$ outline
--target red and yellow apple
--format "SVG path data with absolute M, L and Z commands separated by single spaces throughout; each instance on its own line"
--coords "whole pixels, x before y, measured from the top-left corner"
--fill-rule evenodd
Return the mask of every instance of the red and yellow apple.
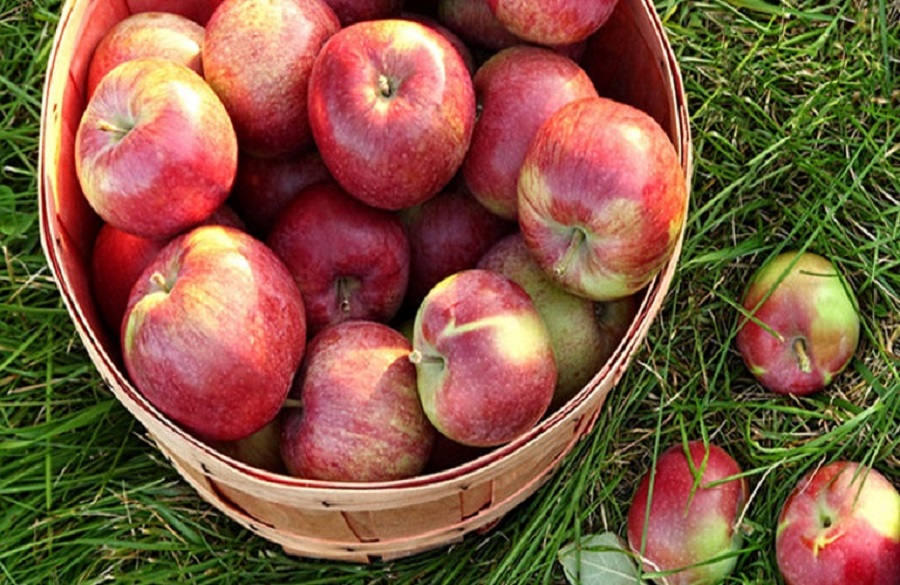
M 487 0 L 439 0 L 437 9 L 438 20 L 472 46 L 480 47 L 491 51 L 495 51 L 522 44 L 522 40 L 506 28 L 496 17 L 488 5 Z
M 617 0 L 487 0 L 487 4 L 500 23 L 515 35 L 527 41 L 547 46 L 571 44 L 585 40 L 606 22 L 616 5 Z

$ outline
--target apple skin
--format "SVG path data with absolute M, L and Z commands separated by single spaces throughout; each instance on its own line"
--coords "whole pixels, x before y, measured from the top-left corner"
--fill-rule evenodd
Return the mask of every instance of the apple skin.
M 466 43 L 492 51 L 496 51 L 521 44 L 523 41 L 506 28 L 496 17 L 488 5 L 486 0 L 439 0 L 438 5 L 438 20 L 463 39 Z
M 170 240 L 144 238 L 119 230 L 108 224 L 102 224 L 93 246 L 91 256 L 91 287 L 102 317 L 109 328 L 117 334 L 120 330 L 132 286 L 144 270 Z M 204 224 L 229 226 L 243 230 L 247 229 L 238 215 L 227 205 L 223 205 L 208 218 Z
M 227 198 L 235 177 L 237 162 L 237 143 L 233 126 L 220 100 L 199 75 L 182 64 L 159 58 L 138 58 L 118 65 L 103 78 L 86 108 L 77 130 L 75 145 L 76 172 L 87 201 L 103 220 L 124 231 L 145 237 L 158 238 L 170 237 L 207 219 Z
M 585 386 L 604 364 L 617 346 L 634 315 L 629 308 L 634 306 L 629 297 L 609 304 L 623 306 L 624 310 L 614 308 L 603 313 L 606 321 L 601 325 L 594 302 L 568 293 L 556 284 L 536 263 L 519 232 L 505 237 L 494 245 L 478 262 L 477 268 L 494 271 L 514 281 L 528 293 L 542 318 L 550 337 L 558 370 L 558 378 L 550 410 L 560 407 Z
M 348 321 L 325 328 L 311 340 L 303 367 L 295 382 L 293 391 L 302 403 L 302 408 L 287 408 L 282 425 L 281 452 L 289 473 L 299 477 L 330 481 L 369 482 L 398 480 L 419 474 L 428 461 L 436 434 L 422 410 L 416 390 L 416 370 L 407 358 L 412 346 L 402 335 L 385 325 L 368 321 Z
M 463 41 L 461 37 L 442 24 L 437 18 L 421 14 L 408 12 L 402 12 L 400 16 L 403 19 L 414 21 L 434 29 L 446 38 L 456 49 L 471 74 L 474 75 L 477 68 L 473 54 L 467 44 Z
M 409 280 L 410 247 L 405 230 L 397 214 L 368 206 L 353 198 L 332 181 L 324 181 L 304 189 L 284 211 L 267 237 L 266 242 L 285 263 L 296 281 L 304 300 L 310 337 L 327 326 L 351 319 L 362 319 L 381 322 L 388 322 L 399 311 Z
M 88 99 L 92 96 L 97 85 L 102 77 L 116 66 L 126 61 L 140 57 L 157 57 L 169 59 L 180 63 L 202 75 L 201 48 L 205 31 L 203 27 L 186 17 L 171 13 L 159 12 L 143 12 L 128 16 L 110 29 L 103 37 L 93 53 L 88 71 L 86 94 Z
M 240 230 L 223 226 L 201 226 L 171 241 L 146 268 L 133 287 L 122 326 L 121 339 L 124 362 L 133 383 L 152 405 L 202 439 L 213 441 L 236 441 L 258 431 L 276 416 L 290 388 L 306 347 L 306 331 L 303 300 L 286 267 L 268 247 Z
M 630 106 L 600 97 L 575 100 L 562 107 L 541 125 L 526 153 L 518 183 L 519 224 L 526 242 L 540 265 L 568 291 L 594 300 L 607 301 L 632 295 L 646 285 L 657 275 L 673 253 L 683 226 L 687 205 L 686 178 L 673 145 L 659 125 L 645 113 Z
M 777 563 L 786 585 L 895 585 L 900 582 L 900 493 L 879 471 L 848 461 L 836 461 L 810 472 L 798 483 L 784 503 L 779 517 L 775 545 Z
M 307 92 L 313 64 L 322 46 L 341 27 L 337 17 L 324 0 L 225 0 L 214 13 L 207 24 L 203 50 L 204 76 L 222 100 L 235 126 L 241 150 L 261 156 L 278 156 L 306 149 L 313 145 L 308 121 Z
M 315 148 L 300 153 L 271 158 L 258 157 L 245 152 L 239 153 L 237 172 L 229 202 L 245 221 L 251 233 L 264 240 L 281 213 L 294 198 L 305 188 L 315 183 L 330 179 L 331 176 Z
M 149 12 L 162 12 L 178 14 L 205 26 L 215 9 L 221 4 L 223 0 L 127 0 L 128 7 L 132 13 Z
M 502 275 L 486 270 L 472 269 L 456 273 L 437 284 L 424 299 L 415 317 L 412 362 L 416 364 L 419 395 L 426 415 L 439 432 L 455 442 L 472 447 L 491 447 L 509 442 L 532 428 L 546 412 L 552 399 L 557 377 L 557 368 L 549 335 L 541 318 L 529 296 L 521 287 Z
M 338 182 L 353 196 L 374 207 L 396 210 L 415 205 L 433 196 L 449 183 L 459 168 L 470 142 L 475 120 L 475 100 L 470 73 L 458 52 L 446 38 L 434 29 L 409 20 L 386 19 L 356 23 L 343 29 L 328 40 L 316 60 L 310 81 L 309 98 L 309 118 L 315 140 L 324 162 Z
M 491 213 L 468 193 L 464 188 L 458 186 L 446 189 L 427 201 L 402 212 L 401 217 L 406 227 L 410 243 L 410 260 L 409 283 L 404 304 L 415 309 L 426 295 L 438 282 L 457 272 L 475 267 L 481 257 L 499 240 L 516 229 L 516 224 L 505 221 Z
M 774 392 L 782 394 L 808 395 L 824 389 L 847 365 L 858 347 L 860 324 L 854 297 L 830 261 L 815 253 L 790 251 L 780 254 L 759 268 L 752 277 L 742 300 L 743 308 L 777 334 L 780 338 L 753 321 L 742 319 L 736 338 L 736 345 L 747 367 L 762 385 Z
M 480 112 L 474 131 L 472 140 L 461 169 L 464 180 L 474 196 L 487 208 L 504 219 L 517 220 L 517 184 L 523 160 L 533 138 L 541 124 L 565 104 L 578 99 L 598 96 L 591 78 L 573 61 L 547 48 L 519 45 L 498 52 L 479 68 L 474 77 L 474 85 Z
M 739 549 L 743 538 L 735 524 L 748 498 L 747 479 L 732 479 L 723 483 L 718 482 L 741 473 L 740 467 L 730 455 L 718 446 L 710 444 L 708 450 L 701 440 L 671 446 L 658 457 L 654 473 L 648 472 L 642 479 L 634 495 L 627 517 L 627 537 L 629 546 L 636 554 L 640 554 L 644 537 L 644 571 L 675 571 L 683 567 L 701 563 Z M 670 585 L 712 584 L 721 582 L 734 568 L 737 559 L 731 557 L 711 564 L 705 564 L 668 574 L 658 582 Z M 652 499 L 648 513 L 647 507 L 651 478 L 653 482 Z M 696 479 L 691 467 L 702 476 Z M 690 464 L 684 450 L 690 454 Z
M 603 25 L 612 13 L 618 0 L 558 0 L 551 2 L 544 0 L 487 0 L 487 4 L 499 22 L 515 35 L 524 40 L 543 45 L 562 45 L 580 42 L 586 39 Z
M 337 16 L 342 27 L 361 21 L 391 18 L 399 15 L 404 0 L 325 0 Z

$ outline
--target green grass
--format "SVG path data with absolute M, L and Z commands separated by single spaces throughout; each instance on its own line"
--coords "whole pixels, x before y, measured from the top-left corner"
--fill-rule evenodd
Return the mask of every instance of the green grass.
M 791 486 L 804 472 L 841 457 L 873 465 L 900 487 L 900 102 L 900 7 L 892 0 L 771 3 L 763 0 L 670 0 L 656 4 L 679 58 L 689 98 L 696 162 L 691 210 L 682 261 L 665 305 L 624 379 L 612 393 L 594 432 L 573 451 L 553 480 L 488 533 L 444 549 L 393 562 L 361 566 L 292 557 L 237 526 L 200 500 L 148 441 L 143 430 L 107 390 L 77 338 L 39 246 L 35 181 L 41 88 L 60 2 L 0 0 L 0 373 L 0 584 L 134 583 L 564 583 L 557 550 L 582 534 L 610 530 L 622 535 L 627 506 L 637 482 L 661 449 L 684 439 L 705 438 L 727 449 L 744 468 L 753 494 L 744 516 L 745 541 L 729 583 L 779 583 L 773 552 L 775 518 Z M 862 345 L 848 370 L 827 391 L 805 399 L 782 398 L 763 391 L 748 375 L 733 345 L 740 293 L 752 270 L 768 258 L 788 248 L 809 248 L 834 259 L 858 295 L 863 325 Z

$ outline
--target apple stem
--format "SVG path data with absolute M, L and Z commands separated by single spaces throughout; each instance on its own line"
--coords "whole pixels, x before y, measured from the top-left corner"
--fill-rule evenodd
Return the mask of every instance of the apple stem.
M 167 293 L 171 292 L 171 288 L 162 273 L 156 271 L 151 274 L 150 279 L 151 283 L 159 289 Z
M 337 279 L 338 298 L 340 311 L 344 316 L 349 317 L 351 310 L 351 304 L 350 297 L 351 295 L 346 279 L 342 278 Z
M 113 124 L 105 120 L 98 121 L 97 127 L 100 131 L 115 134 L 116 138 L 120 140 L 122 138 L 128 133 L 128 129 L 127 129 L 115 124 Z
M 302 408 L 303 406 L 302 400 L 297 398 L 286 398 L 283 403 L 281 407 L 288 408 Z
M 414 349 L 409 355 L 409 361 L 416 365 L 421 364 L 443 364 L 444 360 L 442 357 L 428 354 L 423 354 L 419 349 Z
M 381 94 L 384 98 L 388 98 L 393 97 L 394 91 L 393 85 L 390 80 L 386 75 L 382 74 L 378 76 L 378 88 Z
M 571 263 L 574 256 L 578 249 L 584 241 L 586 236 L 584 230 L 579 228 L 574 228 L 572 238 L 562 258 L 556 264 L 553 269 L 554 274 L 559 277 L 563 276 L 566 272 Z
M 801 338 L 796 338 L 793 343 L 793 350 L 797 360 L 798 366 L 801 372 L 806 373 L 810 373 L 812 370 L 810 359 L 806 347 L 805 341 Z

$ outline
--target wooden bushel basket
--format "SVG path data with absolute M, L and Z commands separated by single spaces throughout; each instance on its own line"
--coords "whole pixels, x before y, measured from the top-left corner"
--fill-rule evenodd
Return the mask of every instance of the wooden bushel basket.
M 40 139 L 39 182 L 40 226 L 43 249 L 78 334 L 97 368 L 117 399 L 142 423 L 158 447 L 201 496 L 237 522 L 295 555 L 365 562 L 375 558 L 394 559 L 461 540 L 466 533 L 488 530 L 505 514 L 532 494 L 547 480 L 576 443 L 590 431 L 607 396 L 625 370 L 659 310 L 675 270 L 682 241 L 661 274 L 647 287 L 637 316 L 611 359 L 575 397 L 521 438 L 460 466 L 401 481 L 359 484 L 303 480 L 263 471 L 233 460 L 185 433 L 146 401 L 125 375 L 117 343 L 106 334 L 91 294 L 89 283 L 90 250 L 101 222 L 86 203 L 74 172 L 73 141 L 85 103 L 84 89 L 88 64 L 95 46 L 108 29 L 132 12 L 160 6 L 144 0 L 68 0 L 63 8 L 50 59 L 44 92 Z M 621 0 L 609 22 L 589 40 L 582 63 L 597 85 L 600 93 L 643 109 L 656 118 L 672 139 L 689 182 L 692 174 L 692 156 L 688 116 L 679 68 L 651 0 Z

